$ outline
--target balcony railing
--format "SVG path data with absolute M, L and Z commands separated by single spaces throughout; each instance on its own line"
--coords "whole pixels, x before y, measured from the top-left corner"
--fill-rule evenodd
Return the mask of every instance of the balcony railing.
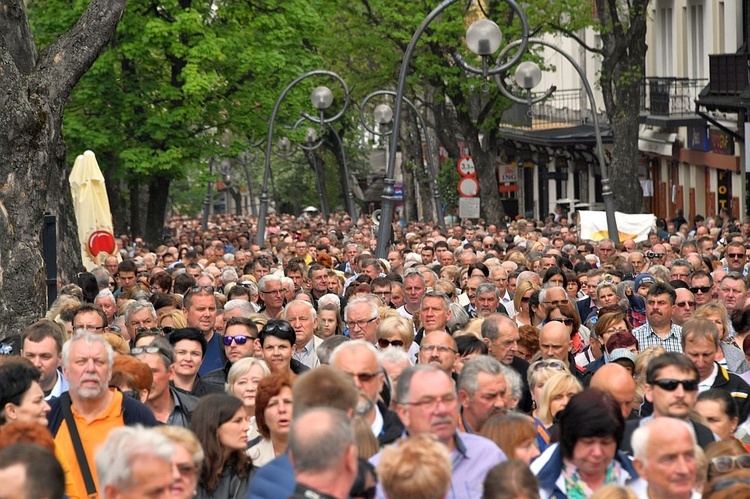
M 522 128 L 542 129 L 549 128 L 560 128 L 593 123 L 593 118 L 588 99 L 582 89 L 556 89 L 549 98 L 542 102 L 532 105 L 530 111 L 528 106 L 518 104 L 504 114 L 504 122 Z M 605 113 L 600 112 L 598 116 L 600 123 L 603 127 L 609 123 Z
M 695 100 L 708 82 L 706 79 L 694 79 L 670 77 L 650 77 L 642 79 L 641 88 L 641 110 L 653 115 L 668 116 L 680 116 L 695 114 Z

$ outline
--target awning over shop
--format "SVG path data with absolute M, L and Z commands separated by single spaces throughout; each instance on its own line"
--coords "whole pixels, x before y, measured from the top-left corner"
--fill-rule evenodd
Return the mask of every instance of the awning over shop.
M 568 127 L 543 129 L 524 129 L 508 127 L 500 127 L 500 135 L 505 139 L 530 144 L 554 148 L 569 146 L 581 145 L 594 147 L 596 144 L 596 137 L 593 125 L 587 124 Z M 601 129 L 603 143 L 612 143 L 612 130 L 607 126 L 602 126 Z
M 667 157 L 674 157 L 673 148 L 676 144 L 678 137 L 677 133 L 662 132 L 649 128 L 641 124 L 639 131 L 639 138 L 638 143 L 639 151 L 646 153 L 650 153 Z

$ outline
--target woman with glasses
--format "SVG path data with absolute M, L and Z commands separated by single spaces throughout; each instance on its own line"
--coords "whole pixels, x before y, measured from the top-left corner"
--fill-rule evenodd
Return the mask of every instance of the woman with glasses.
M 725 475 L 735 470 L 742 469 L 750 469 L 750 455 L 745 447 L 739 440 L 730 439 L 710 443 L 706 448 L 705 452 L 708 463 L 708 469 L 707 478 L 709 482 Z
M 248 433 L 249 440 L 255 439 L 260 435 L 255 420 L 255 411 L 257 392 L 258 386 L 263 379 L 271 374 L 269 367 L 263 360 L 251 357 L 247 357 L 236 361 L 231 367 L 227 376 L 226 391 L 228 394 L 236 397 L 242 401 L 246 416 L 250 422 Z
M 170 498 L 175 499 L 192 499 L 196 494 L 196 490 L 204 459 L 204 453 L 201 445 L 194 433 L 185 428 L 167 425 L 154 428 L 160 433 L 167 437 L 172 443 L 174 447 L 174 451 L 172 459 L 174 469 L 178 472 L 178 476 L 173 483 L 170 492 Z
M 161 327 L 165 335 L 169 335 L 175 330 L 187 327 L 187 322 L 184 313 L 180 310 L 172 310 L 159 315 L 157 319 L 157 325 Z
M 540 360 L 531 364 L 527 372 L 527 379 L 532 400 L 532 405 L 533 409 L 531 413 L 537 427 L 537 434 L 536 441 L 541 452 L 551 443 L 551 436 L 547 430 L 547 426 L 542 422 L 540 409 L 541 405 L 543 389 L 548 380 L 555 375 L 566 371 L 566 367 L 561 361 L 552 359 L 550 360 Z
M 379 350 L 384 350 L 391 346 L 402 349 L 408 353 L 413 341 L 414 335 L 412 321 L 404 317 L 398 316 L 384 318 L 378 325 L 376 331 L 377 346 Z
M 254 471 L 253 462 L 246 456 L 248 423 L 241 400 L 225 394 L 209 394 L 201 399 L 192 414 L 190 429 L 195 433 L 205 454 L 204 467 L 201 471 L 196 497 L 200 499 L 218 499 L 247 497 L 250 480 Z
M 558 305 L 547 307 L 547 313 L 545 319 L 547 322 L 554 321 L 559 322 L 567 328 L 572 344 L 572 354 L 577 355 L 584 351 L 588 345 L 588 331 L 585 335 L 581 333 L 581 324 L 577 312 L 571 302 L 564 302 Z M 586 362 L 581 365 L 584 366 L 589 362 Z
M 697 318 L 705 318 L 715 323 L 719 332 L 720 347 L 716 353 L 716 361 L 729 371 L 739 375 L 748 372 L 748 365 L 743 352 L 739 346 L 734 342 L 734 338 L 728 338 L 730 327 L 727 309 L 722 303 L 715 301 L 711 301 L 697 308 L 692 317 Z
M 514 307 L 517 313 L 514 318 L 519 326 L 527 325 L 536 326 L 537 324 L 532 324 L 532 313 L 530 303 L 531 295 L 540 288 L 537 284 L 531 281 L 527 280 L 518 285 L 514 297 Z
M 632 326 L 628 320 L 625 312 L 618 306 L 604 308 L 599 310 L 599 316 L 597 321 L 590 336 L 589 347 L 587 351 L 587 357 L 592 357 L 595 359 L 585 366 L 588 371 L 594 372 L 609 361 L 606 349 L 606 344 L 610 337 L 618 333 L 632 333 Z M 579 362 L 579 356 L 575 360 Z
M 258 385 L 255 403 L 255 419 L 261 438 L 259 442 L 251 446 L 247 451 L 248 456 L 252 459 L 254 465 L 259 467 L 263 466 L 285 452 L 292 416 L 292 378 L 286 373 L 274 373 L 262 379 Z

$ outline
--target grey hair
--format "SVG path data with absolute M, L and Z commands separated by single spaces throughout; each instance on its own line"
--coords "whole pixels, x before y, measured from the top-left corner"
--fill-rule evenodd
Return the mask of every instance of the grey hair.
M 647 464 L 647 447 L 651 432 L 651 426 L 654 420 L 644 425 L 639 426 L 634 432 L 631 438 L 631 446 L 633 450 L 633 454 L 634 458 L 640 460 L 644 465 Z M 672 420 L 672 424 L 681 425 L 689 431 L 694 446 L 697 445 L 696 437 L 694 429 L 692 425 L 682 420 L 674 418 L 669 418 Z
M 130 323 L 130 317 L 134 314 L 138 313 L 143 309 L 148 309 L 154 321 L 157 319 L 157 315 L 153 305 L 149 302 L 145 300 L 136 300 L 130 304 L 126 307 L 124 316 L 126 325 Z
M 90 271 L 95 277 L 98 286 L 100 290 L 104 289 L 108 290 L 109 286 L 109 280 L 111 276 L 108 270 L 101 266 L 97 266 Z
M 325 407 L 317 407 L 309 410 L 300 417 L 294 419 L 289 435 L 289 451 L 296 472 L 319 472 L 331 469 L 344 458 L 348 449 L 355 444 L 355 434 L 353 422 L 343 410 Z
M 437 372 L 443 373 L 447 376 L 443 370 L 436 366 L 431 364 L 418 364 L 405 368 L 400 375 L 396 388 L 396 402 L 399 404 L 408 404 L 412 379 L 414 375 L 418 373 Z
M 227 266 L 223 269 L 221 273 L 222 281 L 225 285 L 231 282 L 236 282 L 239 278 L 236 270 L 232 267 Z
M 545 302 L 547 297 L 548 291 L 548 290 L 553 289 L 560 289 L 564 292 L 565 296 L 565 300 L 566 298 L 569 302 L 569 298 L 565 292 L 565 289 L 558 286 L 554 286 L 546 287 L 542 287 L 542 288 L 539 293 L 539 303 L 541 304 Z
M 451 302 L 447 295 L 441 291 L 429 291 L 424 294 L 420 306 L 424 302 L 425 298 L 441 298 L 443 301 L 444 307 L 447 311 L 451 310 L 450 306 Z
M 242 299 L 234 299 L 227 302 L 224 307 L 224 312 L 228 312 L 237 309 L 239 309 L 243 312 L 243 316 L 246 316 L 255 313 L 256 311 L 252 303 L 246 300 Z
M 116 305 L 116 299 L 113 294 L 109 289 L 102 289 L 96 296 L 94 300 L 95 304 L 97 299 L 109 299 L 112 303 L 112 304 Z
M 146 457 L 154 457 L 169 463 L 171 470 L 172 457 L 174 450 L 174 445 L 168 438 L 155 430 L 137 425 L 135 426 L 126 426 L 114 429 L 110 432 L 106 440 L 96 453 L 95 460 L 99 482 L 100 490 L 105 490 L 106 486 L 115 485 L 121 490 L 130 490 L 135 484 L 132 472 L 132 466 L 136 460 Z
M 143 290 L 139 290 L 132 293 L 131 298 L 132 299 L 136 301 L 147 301 L 150 296 L 150 292 Z
M 316 354 L 319 360 L 322 365 L 330 365 L 330 360 L 332 352 L 340 345 L 352 340 L 347 336 L 336 334 L 324 340 L 316 349 Z
M 468 323 L 471 318 L 466 310 L 458 303 L 452 303 L 450 304 L 451 318 L 447 321 L 446 326 L 450 331 L 454 331 L 463 328 Z
M 295 299 L 291 301 L 284 307 L 282 317 L 285 320 L 287 320 L 288 310 L 290 306 L 295 306 L 299 305 L 306 306 L 309 310 L 312 320 L 315 320 L 317 317 L 317 313 L 313 305 L 307 301 Z
M 280 276 L 272 274 L 267 274 L 259 280 L 258 285 L 259 290 L 263 292 L 267 291 L 266 287 L 269 282 L 277 282 L 283 286 Z
M 685 267 L 688 269 L 689 274 L 693 273 L 694 269 L 692 264 L 686 260 L 684 259 L 676 259 L 672 264 L 672 269 L 676 266 L 680 266 Z
M 383 350 L 378 351 L 379 362 L 381 365 L 385 362 L 400 363 L 406 362 L 411 366 L 411 360 L 409 354 L 401 348 L 390 346 Z
M 271 373 L 270 369 L 264 360 L 252 357 L 246 357 L 236 361 L 231 367 L 227 375 L 227 381 L 225 385 L 225 391 L 230 394 L 231 387 L 236 383 L 238 379 L 248 373 L 252 367 L 256 365 L 262 368 L 263 373 L 263 377 L 269 376 Z
M 478 390 L 478 378 L 480 373 L 486 373 L 493 376 L 502 375 L 506 378 L 506 382 L 510 382 L 507 378 L 507 372 L 502 363 L 494 358 L 487 355 L 478 355 L 465 363 L 458 380 L 457 386 L 459 390 L 463 390 L 472 395 Z
M 497 288 L 494 284 L 485 282 L 478 286 L 476 291 L 475 296 L 480 296 L 478 295 L 487 293 L 491 292 L 494 293 L 495 297 L 499 300 L 500 296 Z
M 327 293 L 318 299 L 318 307 L 319 309 L 325 305 L 331 305 L 335 306 L 337 311 L 340 311 L 341 305 L 340 298 L 339 300 L 338 296 L 332 293 Z
M 414 268 L 410 268 L 404 273 L 402 281 L 405 281 L 408 277 L 409 279 L 413 278 L 417 278 L 418 277 L 421 281 L 423 286 L 427 284 L 424 277 L 420 271 L 418 269 Z
M 61 355 L 62 359 L 60 364 L 66 369 L 69 367 L 70 353 L 73 343 L 80 341 L 84 341 L 87 345 L 91 346 L 98 342 L 104 346 L 107 355 L 109 372 L 111 372 L 114 361 L 114 352 L 111 345 L 105 340 L 103 335 L 95 334 L 83 329 L 79 329 L 74 336 L 67 340 L 63 345 Z
M 349 312 L 353 306 L 361 304 L 365 304 L 370 308 L 369 318 L 374 319 L 379 316 L 378 306 L 370 300 L 366 298 L 362 297 L 350 301 L 345 309 L 344 314 L 346 320 L 348 320 Z
M 345 342 L 336 347 L 332 352 L 329 360 L 329 364 L 334 365 L 337 358 L 346 352 L 358 348 L 364 348 L 374 355 L 377 360 L 378 366 L 378 370 L 382 370 L 382 366 L 378 352 L 378 351 L 372 343 L 364 340 L 350 340 L 352 341 Z

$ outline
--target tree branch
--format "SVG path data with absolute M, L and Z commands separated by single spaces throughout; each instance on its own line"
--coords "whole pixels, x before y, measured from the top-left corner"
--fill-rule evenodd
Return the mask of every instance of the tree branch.
M 113 36 L 126 6 L 127 0 L 92 0 L 86 11 L 71 30 L 57 39 L 44 50 L 39 58 L 34 77 L 39 87 L 47 87 L 52 105 L 61 111 L 72 89 L 83 75 L 91 66 Z
M 28 20 L 26 9 L 22 0 L 0 0 L 0 36 L 3 40 L 0 49 L 9 54 L 19 72 L 26 75 L 33 70 L 36 58 L 36 48 Z
M 600 49 L 590 46 L 582 39 L 572 31 L 571 31 L 564 27 L 553 23 L 548 23 L 547 24 L 556 31 L 560 32 L 565 36 L 570 38 L 574 40 L 581 46 L 586 50 L 590 52 L 595 54 L 604 55 L 604 52 Z

